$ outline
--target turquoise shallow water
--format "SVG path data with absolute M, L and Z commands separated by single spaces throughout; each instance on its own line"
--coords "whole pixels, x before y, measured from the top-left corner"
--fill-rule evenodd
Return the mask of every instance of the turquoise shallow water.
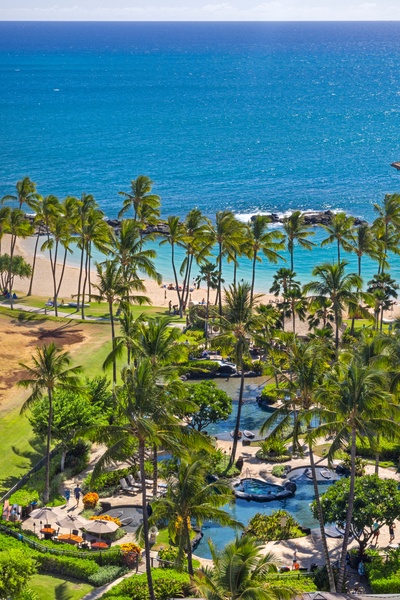
M 284 212 L 295 209 L 341 209 L 370 220 L 373 216 L 372 203 L 399 189 L 399 174 L 388 165 L 399 158 L 400 23 L 0 23 L 0 137 L 1 141 L 0 194 L 9 193 L 17 180 L 27 174 L 37 182 L 40 193 L 70 194 L 93 193 L 108 216 L 115 216 L 121 203 L 117 191 L 129 189 L 129 181 L 142 172 L 151 176 L 163 201 L 163 215 L 184 213 L 195 205 L 211 217 L 219 209 L 229 208 L 244 219 L 258 211 Z M 298 252 L 295 268 L 303 281 L 308 278 L 312 265 L 334 257 L 334 249 L 326 248 L 316 253 Z M 268 287 L 274 267 L 259 270 L 258 289 Z M 160 269 L 168 280 L 172 277 L 168 256 L 160 256 Z M 245 279 L 250 278 L 247 264 L 240 270 Z

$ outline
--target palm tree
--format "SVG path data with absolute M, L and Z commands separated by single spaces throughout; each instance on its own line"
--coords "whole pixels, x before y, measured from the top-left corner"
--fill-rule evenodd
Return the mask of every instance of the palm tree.
M 121 335 L 114 338 L 114 347 L 106 358 L 103 364 L 103 368 L 104 370 L 108 369 L 110 365 L 113 365 L 117 358 L 121 358 L 126 351 L 127 363 L 130 366 L 134 350 L 137 345 L 137 338 L 139 334 L 139 324 L 144 321 L 146 317 L 143 313 L 136 318 L 134 318 L 130 305 L 122 304 L 121 306 L 121 313 L 119 319 L 120 329 Z
M 276 264 L 281 257 L 277 251 L 284 249 L 283 234 L 276 230 L 268 230 L 268 223 L 270 223 L 270 218 L 264 215 L 257 215 L 249 222 L 248 227 L 250 238 L 252 265 L 251 298 L 253 298 L 255 281 L 256 262 L 261 260 L 259 256 L 260 250 L 270 262 Z
M 287 243 L 287 248 L 290 254 L 291 260 L 291 271 L 294 271 L 294 249 L 296 242 L 304 249 L 311 250 L 314 245 L 316 244 L 307 239 L 315 234 L 313 231 L 310 231 L 310 227 L 306 225 L 304 217 L 300 211 L 296 211 L 284 219 L 283 225 L 283 229 L 286 235 Z
M 316 502 L 325 562 L 326 562 L 331 592 L 335 592 L 335 583 L 326 538 L 322 506 L 320 500 L 313 450 L 314 437 L 309 425 L 315 415 L 315 394 L 329 365 L 330 349 L 322 342 L 318 340 L 303 342 L 295 338 L 288 346 L 287 353 L 290 375 L 280 369 L 278 371 L 281 380 L 286 382 L 286 388 L 283 392 L 285 396 L 280 407 L 266 420 L 261 429 L 261 434 L 265 435 L 269 430 L 271 436 L 275 436 L 291 428 L 293 432 L 293 450 L 300 449 L 299 440 L 302 425 L 308 427 L 307 439 Z
M 214 290 L 218 288 L 219 281 L 217 265 L 214 264 L 206 260 L 203 265 L 200 266 L 200 272 L 196 279 L 196 281 L 198 284 L 203 281 L 205 282 L 207 287 L 205 323 L 205 347 L 207 350 L 208 340 L 208 332 L 209 310 L 209 305 L 210 289 Z
M 230 286 L 225 291 L 225 297 L 224 316 L 221 320 L 221 327 L 224 333 L 218 338 L 223 342 L 233 342 L 235 359 L 236 364 L 241 373 L 241 377 L 236 421 L 233 438 L 233 442 L 229 465 L 229 469 L 235 460 L 240 428 L 241 414 L 243 401 L 244 381 L 244 360 L 248 353 L 250 342 L 250 333 L 253 322 L 253 310 L 254 302 L 259 298 L 255 296 L 251 300 L 251 286 L 246 282 L 234 286 Z
M 286 304 L 288 308 L 288 312 L 292 317 L 293 333 L 296 333 L 296 315 L 299 317 L 300 321 L 304 321 L 306 316 L 307 301 L 301 288 L 297 283 L 298 282 L 293 282 L 289 288 L 284 295 L 284 304 Z M 284 306 L 284 311 L 286 310 L 286 306 Z
M 384 263 L 386 262 L 388 249 L 398 251 L 398 234 L 400 227 L 400 194 L 387 194 L 385 197 L 382 205 L 375 203 L 374 206 L 374 210 L 379 214 L 372 227 L 377 230 L 382 229 L 382 234 L 381 238 L 383 247 L 381 263 L 381 271 L 384 272 Z
M 368 224 L 364 223 L 357 226 L 352 232 L 350 239 L 350 244 L 353 252 L 356 254 L 358 262 L 358 275 L 361 276 L 361 263 L 363 255 L 366 255 L 375 260 L 379 260 L 379 254 L 377 245 L 373 235 L 372 229 Z
M 162 367 L 155 368 L 150 358 L 138 356 L 135 366 L 124 368 L 121 374 L 123 384 L 114 389 L 117 402 L 114 425 L 98 426 L 95 431 L 98 440 L 108 444 L 108 449 L 98 461 L 93 474 L 95 478 L 107 464 L 112 464 L 115 457 L 126 456 L 126 452 L 134 452 L 137 444 L 140 478 L 145 481 L 146 445 L 162 445 L 171 449 L 177 457 L 182 451 L 181 423 L 178 416 L 196 408 L 193 404 L 184 399 L 186 392 L 182 382 L 173 378 L 169 369 L 165 371 Z M 150 600 L 155 600 L 151 566 L 146 486 L 142 485 L 143 533 L 145 549 L 146 571 Z
M 10 207 L 4 206 L 0 208 L 0 255 L 1 253 L 1 245 L 2 239 L 7 230 L 7 225 L 9 221 L 10 217 L 11 211 Z
M 18 385 L 24 388 L 31 388 L 31 394 L 24 403 L 21 409 L 21 414 L 43 398 L 44 394 L 47 394 L 49 405 L 49 414 L 47 436 L 44 499 L 45 504 L 49 501 L 50 479 L 50 457 L 52 422 L 53 398 L 55 389 L 77 391 L 81 391 L 81 387 L 77 374 L 81 372 L 81 367 L 77 366 L 69 368 L 71 358 L 68 352 L 62 352 L 62 349 L 56 347 L 53 342 L 42 347 L 36 347 L 36 354 L 32 357 L 33 367 L 20 363 L 27 373 L 27 377 L 18 382 Z
M 345 269 L 348 264 L 344 261 L 335 264 L 325 263 L 314 268 L 312 274 L 317 280 L 305 285 L 304 290 L 305 293 L 311 292 L 316 298 L 329 298 L 332 304 L 332 309 L 335 316 L 335 345 L 337 351 L 339 346 L 339 329 L 342 322 L 343 312 L 350 302 L 354 302 L 356 297 L 356 293 L 362 286 L 362 279 L 357 275 L 353 273 L 345 275 Z
M 346 558 L 354 501 L 354 487 L 356 472 L 356 439 L 367 440 L 373 448 L 376 434 L 383 432 L 393 432 L 398 430 L 399 425 L 393 418 L 398 410 L 393 401 L 393 396 L 386 391 L 387 385 L 387 374 L 371 365 L 365 365 L 361 364 L 359 357 L 353 355 L 348 362 L 340 361 L 327 373 L 325 383 L 316 393 L 316 400 L 322 402 L 323 407 L 320 412 L 320 424 L 314 431 L 314 438 L 333 434 L 334 438 L 327 454 L 330 463 L 338 450 L 349 447 L 351 460 L 349 496 L 346 521 L 341 554 L 337 589 L 340 593 L 343 587 L 346 565 Z
M 218 287 L 218 294 L 219 310 L 220 318 L 222 315 L 222 261 L 224 256 L 229 256 L 232 260 L 240 250 L 241 245 L 243 242 L 243 230 L 242 226 L 235 218 L 234 214 L 228 210 L 223 211 L 218 211 L 216 215 L 216 221 L 214 231 L 215 240 L 218 247 L 218 253 L 217 262 L 219 270 L 218 273 L 219 280 Z
M 153 512 L 151 520 L 155 522 L 167 521 L 170 538 L 179 547 L 178 560 L 178 567 L 182 569 L 185 548 L 187 552 L 189 574 L 193 576 L 192 549 L 190 535 L 192 521 L 200 528 L 206 520 L 218 523 L 223 526 L 240 527 L 242 526 L 220 507 L 234 503 L 234 495 L 230 485 L 220 480 L 210 483 L 207 478 L 209 469 L 207 459 L 203 452 L 202 456 L 198 454 L 184 456 L 170 472 L 166 496 L 157 500 L 152 504 Z
M 208 600 L 285 600 L 291 598 L 295 595 L 290 588 L 283 586 L 278 587 L 265 580 L 267 574 L 278 572 L 273 554 L 262 552 L 262 546 L 255 543 L 253 536 L 245 535 L 237 538 L 225 547 L 221 553 L 217 553 L 213 544 L 209 542 L 214 567 L 202 567 L 193 579 L 194 588 L 197 595 Z
M 118 215 L 120 219 L 132 206 L 134 214 L 134 221 L 139 221 L 142 226 L 146 224 L 154 224 L 158 219 L 160 215 L 160 211 L 161 201 L 159 195 L 151 194 L 153 182 L 148 176 L 139 175 L 136 180 L 131 180 L 131 192 L 119 192 L 119 194 L 125 198 L 123 206 Z
M 9 201 L 16 202 L 20 211 L 25 203 L 30 209 L 37 197 L 36 188 L 36 184 L 30 180 L 30 178 L 26 176 L 21 180 L 17 182 L 16 187 L 16 195 L 11 195 L 9 194 L 3 197 L 1 203 L 7 202 Z
M 294 286 L 299 289 L 300 282 L 296 281 L 295 278 L 297 274 L 290 269 L 282 267 L 283 268 L 278 269 L 273 278 L 273 283 L 269 291 L 277 297 L 282 296 L 282 301 L 277 301 L 281 311 L 282 319 L 282 328 L 285 329 L 285 317 L 289 316 L 288 309 L 287 295 L 290 289 Z
M 179 284 L 175 262 L 175 249 L 177 245 L 182 245 L 184 238 L 184 230 L 179 217 L 170 215 L 167 220 L 168 228 L 168 232 L 165 239 L 160 242 L 160 246 L 169 243 L 171 246 L 171 260 L 174 276 L 176 290 L 178 298 L 178 303 L 181 314 L 182 312 L 184 292 L 180 293 Z
M 115 330 L 113 306 L 116 302 L 120 304 L 124 301 L 127 304 L 132 302 L 140 304 L 150 303 L 150 299 L 140 295 L 133 296 L 131 292 L 137 288 L 142 289 L 141 281 L 137 286 L 136 280 L 126 281 L 121 267 L 114 261 L 108 260 L 103 263 L 96 263 L 97 274 L 98 278 L 98 284 L 92 284 L 98 290 L 98 294 L 92 296 L 99 301 L 104 299 L 108 302 L 111 326 L 112 348 L 113 354 L 115 351 Z M 116 365 L 116 359 L 113 355 L 113 382 L 115 385 L 117 376 Z
M 382 331 L 383 327 L 383 321 L 384 311 L 389 309 L 393 306 L 394 302 L 398 295 L 397 290 L 399 287 L 393 278 L 392 279 L 388 273 L 383 273 L 374 275 L 373 279 L 369 281 L 367 290 L 371 295 L 373 300 L 375 320 L 375 329 Z
M 11 309 L 14 309 L 13 302 L 12 281 L 12 265 L 15 249 L 17 237 L 25 238 L 32 234 L 33 230 L 32 226 L 26 218 L 22 210 L 18 208 L 15 208 L 11 210 L 8 221 L 4 223 L 5 231 L 11 235 L 10 246 L 10 260 L 8 277 L 7 286 L 10 296 Z
M 325 246 L 337 241 L 337 248 L 338 264 L 341 260 L 340 253 L 341 246 L 345 252 L 349 252 L 353 249 L 350 243 L 353 231 L 354 221 L 353 217 L 349 217 L 343 212 L 335 213 L 329 225 L 322 225 L 329 235 L 321 242 L 321 246 Z

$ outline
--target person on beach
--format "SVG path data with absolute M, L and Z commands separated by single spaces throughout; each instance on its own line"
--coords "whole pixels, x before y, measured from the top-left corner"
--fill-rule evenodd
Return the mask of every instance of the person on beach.
M 390 536 L 389 543 L 391 543 L 394 541 L 395 537 L 395 531 L 394 531 L 396 527 L 395 523 L 391 523 L 389 526 L 389 534 Z
M 77 484 L 75 488 L 74 489 L 74 496 L 76 500 L 76 506 L 79 506 L 79 502 L 82 491 L 78 484 Z

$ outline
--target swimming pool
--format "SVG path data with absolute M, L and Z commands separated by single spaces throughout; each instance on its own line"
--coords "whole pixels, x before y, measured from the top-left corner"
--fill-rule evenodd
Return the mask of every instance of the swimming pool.
M 290 513 L 303 527 L 308 527 L 313 528 L 318 527 L 318 522 L 311 513 L 310 504 L 314 499 L 314 494 L 312 482 L 302 482 L 298 487 L 294 496 L 283 500 L 278 500 L 260 503 L 260 502 L 247 501 L 237 498 L 235 505 L 231 507 L 225 505 L 224 509 L 235 519 L 246 526 L 250 520 L 256 513 L 260 512 L 267 515 L 278 509 L 283 509 Z M 222 550 L 224 546 L 233 540 L 236 534 L 235 530 L 229 527 L 220 526 L 214 523 L 208 522 L 203 525 L 203 531 L 204 535 L 200 543 L 195 550 L 196 555 L 203 558 L 211 558 L 210 551 L 208 545 L 208 539 L 211 539 L 218 551 Z M 326 482 L 318 485 L 320 493 L 323 494 L 333 482 Z

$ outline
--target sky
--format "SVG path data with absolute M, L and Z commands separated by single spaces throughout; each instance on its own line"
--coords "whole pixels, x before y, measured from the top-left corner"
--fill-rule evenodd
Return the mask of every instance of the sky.
M 400 0 L 378 0 L 374 2 L 351 0 L 274 0 L 265 2 L 261 0 L 11 0 L 0 0 L 0 21 L 25 21 L 157 21 L 350 21 L 381 20 L 385 21 L 400 20 Z

